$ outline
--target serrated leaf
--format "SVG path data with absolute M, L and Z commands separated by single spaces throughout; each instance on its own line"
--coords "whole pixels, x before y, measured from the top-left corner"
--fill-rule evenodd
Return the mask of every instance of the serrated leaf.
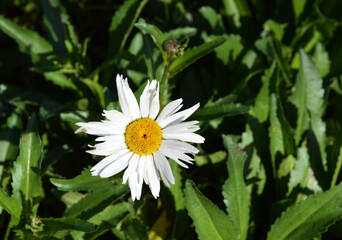
M 15 40 L 19 46 L 21 51 L 30 55 L 31 55 L 33 61 L 39 60 L 39 54 L 47 54 L 53 50 L 52 46 L 42 37 L 37 33 L 31 30 L 23 28 L 10 20 L 0 16 L 0 29 L 7 35 Z
M 320 75 L 322 78 L 329 74 L 330 70 L 331 62 L 329 58 L 329 55 L 325 48 L 325 47 L 322 43 L 318 42 L 315 47 L 314 53 L 312 59 L 320 73 Z
M 184 53 L 184 54 L 178 57 L 170 64 L 169 73 L 170 77 L 172 77 L 183 70 L 191 64 L 193 63 L 200 58 L 208 54 L 214 50 L 214 49 L 222 44 L 226 41 L 226 37 L 219 37 L 214 40 L 209 42 L 204 43 L 191 49 L 187 49 Z
M 0 207 L 1 207 L 6 210 L 9 214 L 18 220 L 20 219 L 22 208 L 18 201 L 16 199 L 9 197 L 5 191 L 0 186 Z
M 298 111 L 297 125 L 295 135 L 295 139 L 297 146 L 301 138 L 302 134 L 309 128 L 309 124 L 310 120 L 309 111 L 311 115 L 315 114 L 316 115 L 321 116 L 323 112 L 323 99 L 324 91 L 322 87 L 322 81 L 318 71 L 303 50 L 300 50 L 300 69 L 297 75 L 295 87 L 295 91 L 290 98 L 290 101 L 297 107 Z
M 336 221 L 342 218 L 342 183 L 325 192 L 311 196 L 297 205 L 289 208 L 276 220 L 268 234 L 267 240 L 274 240 L 311 239 L 326 231 L 326 229 Z
M 269 129 L 270 141 L 270 150 L 273 167 L 274 173 L 276 173 L 276 165 L 278 164 L 276 161 L 276 157 L 277 153 L 279 153 L 284 156 L 284 147 L 283 134 L 280 121 L 279 120 L 277 114 L 277 98 L 275 94 L 273 92 L 270 97 L 270 125 Z
M 105 208 L 105 209 L 89 219 L 88 221 L 91 223 L 99 225 L 99 227 L 96 231 L 91 233 L 85 234 L 84 239 L 96 239 L 103 234 L 109 230 L 116 227 L 119 223 L 122 220 L 126 217 L 133 211 L 133 207 L 131 203 L 125 202 L 121 202 L 123 203 L 118 203 L 114 205 L 111 205 Z M 75 236 L 75 234 L 72 235 Z
M 298 148 L 298 152 L 296 162 L 295 160 L 294 166 L 290 173 L 290 178 L 288 184 L 288 189 L 287 196 L 291 194 L 292 190 L 298 185 L 301 185 L 301 187 L 304 187 L 305 180 L 308 174 L 310 165 L 309 164 L 309 158 L 308 153 L 306 147 L 300 147 L 302 148 Z
M 98 176 L 92 176 L 91 173 L 89 169 L 85 169 L 81 174 L 71 179 L 62 179 L 50 178 L 50 182 L 58 188 L 59 190 L 64 191 L 84 191 L 97 190 L 106 187 L 113 184 L 108 178 L 102 178 Z
M 119 184 L 115 185 L 114 183 L 107 187 L 99 189 L 99 190 L 88 193 L 85 197 L 69 208 L 64 212 L 64 216 L 69 217 L 77 217 L 86 220 L 95 215 L 111 204 L 116 201 L 129 191 L 127 185 Z
M 148 33 L 150 35 L 160 51 L 161 54 L 165 63 L 167 62 L 167 54 L 165 50 L 164 49 L 163 45 L 166 39 L 163 33 L 160 29 L 155 26 L 151 24 L 148 24 L 143 21 L 139 21 L 139 22 L 135 24 L 135 26 L 144 32 Z
M 60 231 L 71 230 L 73 230 L 85 232 L 92 232 L 94 231 L 99 227 L 95 224 L 93 224 L 78 218 L 64 217 L 60 218 L 41 218 L 40 220 L 42 221 L 43 231 L 38 233 L 37 235 L 41 237 L 49 236 L 53 236 L 56 233 Z
M 124 2 L 116 12 L 112 19 L 111 24 L 109 28 L 109 45 L 108 56 L 111 58 L 116 56 L 123 48 L 132 29 L 134 24 L 139 16 L 143 8 L 149 0 L 138 1 L 140 0 L 129 0 Z
M 36 213 L 39 201 L 44 195 L 40 173 L 41 167 L 41 163 L 43 151 L 43 146 L 38 133 L 37 120 L 35 115 L 33 114 L 29 119 L 26 133 L 22 136 L 20 140 L 19 151 L 19 156 L 14 164 L 14 168 L 12 173 L 12 177 L 13 197 L 19 202 L 26 205 L 29 201 L 32 208 L 34 214 Z
M 237 229 L 241 240 L 245 240 L 247 237 L 249 220 L 249 216 L 250 194 L 245 183 L 244 178 L 244 166 L 247 158 L 247 154 L 241 150 L 235 141 L 229 136 L 225 135 L 222 135 L 224 146 L 228 150 L 229 156 L 227 163 L 229 178 L 225 182 L 222 188 L 223 192 L 224 200 L 229 215 Z
M 209 200 L 199 191 L 191 180 L 187 180 L 185 186 L 185 205 L 191 218 L 193 219 L 197 234 L 198 234 L 198 238 L 203 240 L 208 239 L 220 239 L 235 240 L 239 239 L 238 234 L 235 228 L 231 219 L 221 210 Z
M 274 61 L 269 69 L 265 71 L 265 75 L 266 75 L 261 88 L 258 93 L 255 100 L 255 105 L 252 109 L 253 115 L 255 115 L 258 119 L 260 123 L 264 122 L 268 119 L 269 115 L 270 101 L 270 86 L 271 78 L 274 78 L 275 76 L 276 62 Z
M 62 22 L 61 15 L 61 4 L 59 0 L 46 0 L 41 2 L 42 4 L 44 14 L 43 17 L 44 23 L 47 29 L 48 29 L 49 37 L 51 43 L 56 53 L 57 52 L 60 56 L 64 56 L 68 53 L 67 52 L 65 45 L 65 39 L 64 26 Z
M 73 83 L 71 79 L 67 78 L 63 73 L 57 72 L 45 72 L 43 74 L 46 80 L 50 81 L 54 84 L 62 88 L 63 89 L 70 89 L 78 92 L 79 91 L 77 86 Z
M 249 110 L 248 106 L 243 105 L 238 103 L 230 103 L 226 104 L 216 104 L 207 106 L 201 109 L 197 110 L 193 117 L 199 120 L 207 120 L 216 119 L 220 117 L 234 116 L 235 115 L 244 114 L 248 112 Z

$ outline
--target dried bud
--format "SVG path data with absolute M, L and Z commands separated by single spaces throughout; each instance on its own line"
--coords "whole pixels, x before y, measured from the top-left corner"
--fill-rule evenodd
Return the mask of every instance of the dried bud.
M 176 54 L 178 53 L 179 43 L 176 39 L 169 39 L 164 42 L 164 49 L 170 54 Z

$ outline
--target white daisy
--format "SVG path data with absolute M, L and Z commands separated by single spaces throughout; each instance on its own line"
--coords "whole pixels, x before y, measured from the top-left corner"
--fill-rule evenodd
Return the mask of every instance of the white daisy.
M 104 178 L 112 176 L 126 169 L 123 176 L 123 185 L 128 181 L 131 192 L 132 200 L 140 199 L 143 181 L 148 185 L 155 199 L 159 196 L 160 188 L 160 177 L 168 188 L 170 183 L 174 185 L 174 177 L 172 173 L 170 165 L 166 157 L 172 159 L 184 168 L 189 168 L 185 163 L 192 164 L 193 158 L 186 154 L 198 154 L 198 149 L 185 142 L 199 143 L 203 143 L 205 138 L 193 132 L 199 130 L 198 121 L 194 121 L 182 122 L 199 108 L 199 103 L 188 109 L 178 112 L 182 106 L 182 99 L 178 99 L 167 104 L 163 110 L 159 113 L 159 83 L 155 80 L 148 82 L 140 98 L 140 103 L 139 105 L 133 93 L 128 84 L 127 78 L 117 75 L 116 80 L 119 102 L 123 113 L 115 110 L 104 111 L 103 115 L 108 119 L 100 122 L 76 123 L 80 128 L 74 133 L 86 132 L 88 134 L 99 136 L 95 141 L 100 142 L 91 147 L 94 149 L 86 151 L 89 153 L 100 156 L 105 156 L 105 158 L 95 165 L 91 170 L 93 176 L 98 175 Z

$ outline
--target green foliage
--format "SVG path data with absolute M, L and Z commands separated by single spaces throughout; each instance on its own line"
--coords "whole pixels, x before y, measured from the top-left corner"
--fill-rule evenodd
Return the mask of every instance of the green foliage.
M 197 233 L 200 239 L 207 239 L 211 238 L 218 239 L 238 239 L 238 234 L 236 231 L 232 221 L 225 213 L 216 206 L 202 194 L 190 180 L 187 180 L 185 187 L 185 205 L 191 217 L 194 221 Z
M 3 0 L 0 6 L 0 239 L 241 239 L 245 240 L 276 239 L 342 239 L 341 226 L 342 106 L 342 47 L 341 2 L 337 1 L 301 0 L 283 1 L 229 0 L 212 2 L 198 1 L 155 0 L 99 1 L 47 0 L 41 1 Z M 120 110 L 115 82 L 115 74 L 126 76 L 136 98 L 140 96 L 148 79 L 159 81 L 161 108 L 171 101 L 182 97 L 184 109 L 200 102 L 200 108 L 188 119 L 199 122 L 200 129 L 196 132 L 205 138 L 205 143 L 194 145 L 200 152 L 193 156 L 194 164 L 185 169 L 172 159 L 168 159 L 176 183 L 169 187 L 161 183 L 160 198 L 154 199 L 147 187 L 143 187 L 141 201 L 131 201 L 128 184 L 122 184 L 123 172 L 107 179 L 92 175 L 90 169 L 106 156 L 92 156 L 84 152 L 97 142 L 93 136 L 74 133 L 78 128 L 75 123 L 105 120 L 101 114 L 103 110 Z
M 239 233 L 240 239 L 247 239 L 249 220 L 249 216 L 250 194 L 248 191 L 245 183 L 243 174 L 244 166 L 247 156 L 244 152 L 241 152 L 241 150 L 230 136 L 223 135 L 223 141 L 225 146 L 229 153 L 229 156 L 227 164 L 228 169 L 229 177 L 223 186 L 223 195 L 225 199 L 224 201 L 227 208 L 227 211 Z
M 341 210 L 342 200 L 341 193 L 342 185 L 334 187 L 330 190 L 310 197 L 294 207 L 290 208 L 281 215 L 272 226 L 267 238 L 269 240 L 275 239 L 279 240 L 288 239 L 311 239 L 317 236 L 329 226 L 342 217 L 342 208 Z

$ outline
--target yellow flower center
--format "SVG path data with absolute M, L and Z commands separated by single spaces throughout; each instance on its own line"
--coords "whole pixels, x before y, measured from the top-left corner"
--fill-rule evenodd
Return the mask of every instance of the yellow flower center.
M 162 132 L 161 128 L 156 121 L 150 118 L 142 118 L 132 122 L 126 127 L 125 136 L 125 141 L 127 146 L 131 151 L 140 155 L 148 155 L 154 153 L 159 147 L 162 140 Z

